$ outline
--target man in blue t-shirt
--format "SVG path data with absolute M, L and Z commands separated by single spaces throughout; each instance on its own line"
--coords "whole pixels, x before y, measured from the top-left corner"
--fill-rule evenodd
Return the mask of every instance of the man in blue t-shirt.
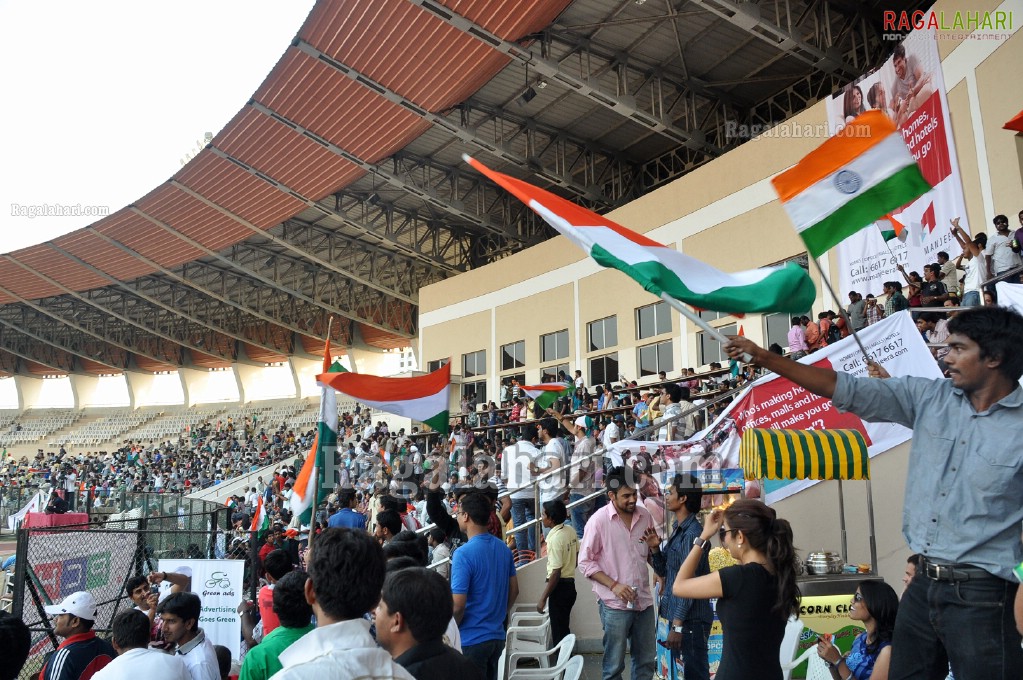
M 354 510 L 356 500 L 355 491 L 352 489 L 342 489 L 339 494 L 339 504 L 341 509 L 336 513 L 330 516 L 328 523 L 328 527 L 350 528 L 365 531 L 367 527 L 367 519 L 365 515 Z
M 463 654 L 479 666 L 487 680 L 496 680 L 498 660 L 503 652 L 505 641 L 504 623 L 508 610 L 518 596 L 518 586 L 512 552 L 503 541 L 489 533 L 488 526 L 493 504 L 483 493 L 473 492 L 462 498 L 458 513 L 458 523 L 469 540 L 452 554 L 451 587 L 453 595 L 454 617 L 459 626 Z

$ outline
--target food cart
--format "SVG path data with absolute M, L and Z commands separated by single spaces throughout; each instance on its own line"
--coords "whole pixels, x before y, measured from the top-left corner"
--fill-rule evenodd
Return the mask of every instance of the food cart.
M 837 481 L 840 522 L 841 568 L 824 553 L 819 553 L 817 559 L 807 559 L 808 572 L 800 576 L 798 583 L 802 595 L 800 617 L 804 624 L 799 652 L 814 644 L 818 636 L 830 637 L 843 652 L 848 651 L 854 638 L 863 628 L 848 618 L 848 606 L 859 582 L 868 579 L 878 579 L 876 544 L 867 445 L 862 433 L 856 430 L 795 430 L 750 428 L 743 433 L 740 449 L 740 463 L 747 480 L 759 479 L 786 480 L 804 479 Z M 866 485 L 867 513 L 870 557 L 869 572 L 863 564 L 858 568 L 848 568 L 847 528 L 842 480 L 863 480 Z M 802 677 L 801 667 L 793 671 L 793 677 Z M 810 573 L 816 567 L 825 573 Z

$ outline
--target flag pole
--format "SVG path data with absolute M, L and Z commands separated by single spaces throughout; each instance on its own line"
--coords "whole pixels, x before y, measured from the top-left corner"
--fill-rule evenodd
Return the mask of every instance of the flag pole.
M 848 315 L 841 302 L 819 263 L 816 257 L 811 255 L 808 259 L 813 263 L 825 287 L 838 306 L 840 314 L 862 354 L 866 363 L 870 363 L 871 359 L 856 331 L 852 326 Z
M 719 331 L 711 326 L 702 318 L 677 300 L 666 293 L 662 293 L 660 297 L 664 302 L 687 318 L 721 344 L 724 345 L 728 343 L 729 339 Z M 743 360 L 748 363 L 752 361 L 752 356 L 747 353 L 743 353 Z
M 317 470 L 316 478 L 313 482 L 313 493 L 310 516 L 310 522 L 307 543 L 305 563 L 308 567 L 317 522 L 316 521 L 320 490 L 320 481 L 321 471 Z M 330 343 L 334 318 L 332 314 L 328 319 L 328 325 L 325 342 L 322 372 L 328 373 L 331 363 Z M 309 453 L 315 457 L 319 446 L 318 436 L 314 440 L 314 450 Z M 299 531 L 301 531 L 301 523 L 299 519 Z M 321 390 L 321 400 L 323 399 Z

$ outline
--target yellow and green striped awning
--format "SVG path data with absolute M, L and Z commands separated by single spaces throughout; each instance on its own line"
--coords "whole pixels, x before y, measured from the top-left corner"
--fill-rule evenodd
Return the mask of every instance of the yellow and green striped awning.
M 869 458 L 865 439 L 859 431 L 846 429 L 818 430 L 757 429 L 752 427 L 743 433 L 740 451 L 740 460 L 746 479 L 831 479 L 862 480 L 869 479 Z

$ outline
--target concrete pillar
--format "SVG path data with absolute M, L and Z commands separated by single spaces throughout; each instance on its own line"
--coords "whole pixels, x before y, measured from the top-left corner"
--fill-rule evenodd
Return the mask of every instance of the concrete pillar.
M 100 379 L 96 376 L 75 374 L 69 376 L 74 403 L 74 409 L 82 409 L 95 405 L 96 401 L 96 395 Z
M 18 394 L 18 408 L 22 411 L 39 406 L 38 405 L 43 382 L 43 378 L 20 375 L 15 377 Z

